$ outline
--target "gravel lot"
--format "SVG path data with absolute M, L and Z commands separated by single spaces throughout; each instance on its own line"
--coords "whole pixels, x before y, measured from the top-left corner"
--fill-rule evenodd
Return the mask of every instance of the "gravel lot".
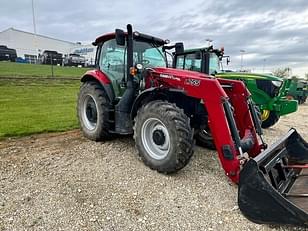
M 82 137 L 79 131 L 72 131 L 66 133 L 37 135 L 23 138 L 6 140 L 0 143 L 0 230 L 304 230 L 296 227 L 281 227 L 255 224 L 247 220 L 240 212 L 237 206 L 237 186 L 230 183 L 219 164 L 216 152 L 196 147 L 195 154 L 189 165 L 177 174 L 170 176 L 163 175 L 149 169 L 137 158 L 132 137 L 126 137 L 103 143 L 92 142 Z M 298 112 L 282 118 L 278 124 L 265 132 L 265 139 L 268 143 L 272 143 L 281 135 L 287 132 L 290 127 L 295 127 L 307 141 L 308 139 L 308 103 L 300 106 Z

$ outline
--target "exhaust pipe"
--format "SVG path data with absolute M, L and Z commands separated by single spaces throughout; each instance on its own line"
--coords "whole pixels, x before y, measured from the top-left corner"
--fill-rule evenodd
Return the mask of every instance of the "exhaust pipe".
M 299 135 L 295 129 L 291 129 L 288 133 L 271 146 L 256 157 L 248 161 L 240 173 L 240 178 L 238 190 L 238 201 L 239 207 L 243 214 L 250 220 L 256 223 L 279 224 L 287 224 L 308 227 L 308 143 Z
M 130 74 L 130 68 L 134 66 L 133 59 L 133 34 L 132 25 L 128 24 L 127 27 L 127 76 L 126 89 L 123 95 L 118 103 L 115 107 L 115 129 L 117 133 L 122 134 L 131 134 L 133 133 L 133 129 L 132 122 L 130 115 L 131 109 L 135 98 L 136 92 L 136 84 L 133 79 L 135 77 Z

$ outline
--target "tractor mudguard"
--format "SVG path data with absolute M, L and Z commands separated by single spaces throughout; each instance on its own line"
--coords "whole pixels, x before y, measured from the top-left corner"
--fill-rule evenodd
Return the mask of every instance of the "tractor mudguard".
M 241 170 L 238 190 L 238 202 L 241 212 L 250 220 L 256 223 L 281 224 L 287 224 L 308 227 L 308 143 L 292 128 L 288 133 L 267 149 L 254 158 L 249 160 Z
M 91 81 L 98 81 L 104 89 L 111 103 L 115 98 L 115 94 L 112 83 L 104 73 L 99 70 L 95 70 L 97 69 L 93 70 L 90 70 L 85 73 L 82 77 L 80 81 L 82 82 Z

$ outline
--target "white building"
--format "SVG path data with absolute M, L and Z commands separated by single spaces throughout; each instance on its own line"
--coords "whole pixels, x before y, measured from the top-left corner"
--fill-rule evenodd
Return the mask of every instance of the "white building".
M 84 56 L 88 65 L 94 65 L 95 61 L 96 50 L 96 46 L 91 45 L 87 45 L 75 44 L 75 45 L 72 49 L 71 47 L 70 53 L 78 54 Z
M 0 32 L 0 45 L 4 45 L 10 48 L 16 49 L 17 56 L 31 61 L 36 62 L 38 55 L 43 53 L 44 50 L 53 50 L 63 54 L 76 53 L 85 56 L 88 64 L 94 63 L 96 47 L 91 44 L 87 45 L 82 45 L 79 43 L 75 43 L 58 39 L 52 38 L 47 36 L 41 35 L 19 30 L 12 28 L 10 28 Z

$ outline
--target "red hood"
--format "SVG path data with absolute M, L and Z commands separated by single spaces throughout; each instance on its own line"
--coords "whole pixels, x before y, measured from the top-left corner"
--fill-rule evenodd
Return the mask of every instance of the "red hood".
M 179 77 L 183 77 L 200 78 L 214 78 L 214 77 L 209 75 L 193 71 L 177 69 L 169 68 L 159 67 L 155 67 L 157 68 L 153 68 L 154 71 L 159 74 L 167 74 Z

